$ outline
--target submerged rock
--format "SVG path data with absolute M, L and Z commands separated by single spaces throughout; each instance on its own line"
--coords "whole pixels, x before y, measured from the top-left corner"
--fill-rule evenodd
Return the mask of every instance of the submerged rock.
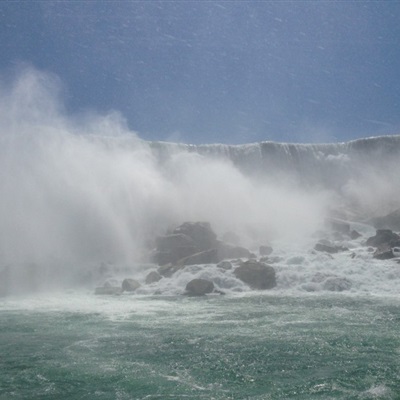
M 186 286 L 186 294 L 190 296 L 203 296 L 207 294 L 212 293 L 214 290 L 214 284 L 210 281 L 203 279 L 192 279 Z
M 122 291 L 125 291 L 132 292 L 139 288 L 141 286 L 139 282 L 134 279 L 127 278 L 123 280 L 122 285 Z
M 238 267 L 234 271 L 234 275 L 248 285 L 253 289 L 263 290 L 266 289 L 270 289 L 276 286 L 276 282 L 275 269 L 267 264 L 254 260 L 250 260 L 245 262 L 244 262 Z

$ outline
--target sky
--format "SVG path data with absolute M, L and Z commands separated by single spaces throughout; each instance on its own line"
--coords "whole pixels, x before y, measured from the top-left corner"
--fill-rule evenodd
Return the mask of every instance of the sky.
M 24 68 L 31 68 L 59 79 L 66 113 L 72 115 L 93 112 L 104 114 L 114 111 L 120 112 L 130 129 L 146 140 L 158 140 L 191 143 L 219 143 L 236 144 L 262 141 L 297 142 L 336 142 L 371 136 L 400 133 L 400 2 L 392 1 L 94 1 L 0 1 L 0 77 L 3 82 L 12 82 Z

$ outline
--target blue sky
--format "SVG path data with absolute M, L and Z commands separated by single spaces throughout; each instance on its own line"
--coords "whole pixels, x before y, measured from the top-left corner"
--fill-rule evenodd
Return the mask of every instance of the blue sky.
M 117 110 L 125 117 L 130 128 L 147 140 L 167 140 L 191 143 L 242 143 L 269 140 L 291 142 L 334 142 L 376 135 L 400 133 L 400 2 L 394 1 L 157 1 L 76 1 L 64 2 L 12 1 L 0 3 L 0 72 L 3 79 L 11 80 L 22 65 L 29 65 L 39 70 L 56 74 L 64 85 L 64 101 L 67 112 L 73 114 L 93 110 L 102 113 Z

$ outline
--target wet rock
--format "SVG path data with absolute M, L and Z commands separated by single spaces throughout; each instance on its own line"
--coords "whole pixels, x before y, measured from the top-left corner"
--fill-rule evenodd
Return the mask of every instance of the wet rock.
M 366 244 L 367 246 L 380 247 L 393 247 L 400 246 L 400 236 L 388 229 L 379 229 L 376 231 L 376 235 L 367 239 Z
M 151 258 L 156 263 L 159 265 L 165 265 L 169 263 L 175 263 L 179 260 L 190 255 L 195 253 L 199 251 L 191 238 L 187 235 L 178 233 L 179 234 L 171 234 L 157 237 L 156 242 L 157 247 Z
M 123 280 L 122 285 L 122 291 L 132 292 L 139 288 L 141 286 L 139 282 L 134 279 L 127 278 Z
M 190 296 L 203 296 L 207 294 L 212 293 L 214 290 L 214 284 L 210 281 L 203 279 L 192 279 L 186 286 L 186 294 Z
M 118 295 L 122 294 L 122 290 L 121 287 L 113 287 L 109 286 L 111 287 L 97 287 L 95 290 L 95 295 Z
M 377 248 L 373 255 L 373 258 L 380 260 L 385 260 L 395 258 L 395 254 L 393 252 L 392 248 L 388 247 L 379 247 L 381 248 Z
M 215 248 L 217 243 L 217 235 L 213 231 L 209 223 L 207 222 L 186 222 L 173 230 L 173 234 L 183 234 L 191 238 L 195 245 L 199 251 L 203 251 L 208 249 Z
M 273 251 L 273 248 L 270 246 L 264 245 L 259 247 L 259 252 L 261 256 L 266 256 L 270 255 Z
M 241 265 L 234 270 L 234 275 L 248 285 L 253 289 L 263 290 L 264 289 L 270 289 L 276 286 L 276 282 L 275 269 L 268 265 L 258 261 L 254 260 L 248 260 L 248 261 L 241 263 Z
M 156 271 L 152 271 L 146 276 L 145 281 L 146 284 L 150 284 L 155 283 L 162 279 L 162 276 Z

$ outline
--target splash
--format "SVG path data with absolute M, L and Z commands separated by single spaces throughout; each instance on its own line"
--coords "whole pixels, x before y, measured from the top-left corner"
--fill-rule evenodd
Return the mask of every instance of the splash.
M 383 180 L 381 171 L 388 168 L 387 164 L 372 173 L 359 167 L 361 158 L 352 153 L 355 144 L 321 145 L 297 145 L 266 143 L 240 146 L 212 145 L 197 146 L 145 142 L 129 129 L 123 117 L 115 111 L 102 116 L 92 113 L 68 115 L 62 102 L 62 86 L 56 77 L 31 69 L 26 69 L 10 84 L 2 83 L 0 87 L 0 221 L 0 263 L 12 269 L 14 264 L 48 265 L 47 275 L 62 276 L 101 262 L 132 264 L 145 260 L 155 236 L 187 220 L 209 221 L 219 236 L 230 230 L 239 235 L 246 246 L 268 242 L 275 238 L 286 238 L 297 241 L 317 230 L 328 210 L 342 203 L 344 198 L 371 208 L 376 206 L 378 196 L 370 177 L 381 184 L 380 192 L 393 199 L 398 195 L 398 185 L 394 190 L 395 175 Z

